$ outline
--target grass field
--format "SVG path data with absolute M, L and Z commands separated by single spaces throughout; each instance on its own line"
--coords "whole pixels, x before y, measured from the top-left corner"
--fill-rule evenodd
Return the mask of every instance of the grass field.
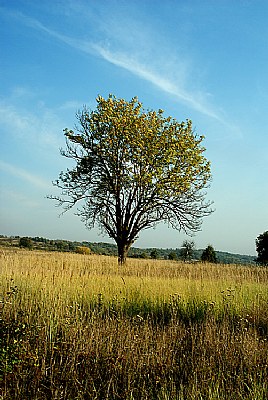
M 29 399 L 33 400 L 118 399 L 134 400 L 155 399 L 163 400 L 174 399 L 234 399 L 267 400 L 268 386 L 268 268 L 212 264 L 190 264 L 161 260 L 129 259 L 126 266 L 118 267 L 116 258 L 102 256 L 15 250 L 3 250 L 0 255 L 1 274 L 0 279 L 1 309 L 0 330 L 0 400 Z

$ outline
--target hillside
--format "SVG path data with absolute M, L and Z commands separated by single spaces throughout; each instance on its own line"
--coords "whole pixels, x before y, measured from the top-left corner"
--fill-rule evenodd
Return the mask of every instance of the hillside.
M 32 247 L 36 250 L 74 252 L 78 246 L 85 246 L 90 248 L 93 253 L 100 254 L 117 256 L 117 248 L 115 244 L 100 242 L 89 242 L 85 241 L 81 242 L 63 240 L 59 239 L 53 240 L 41 237 L 31 237 Z M 143 249 L 135 247 L 132 247 L 129 252 L 129 257 L 138 258 L 151 258 L 152 251 L 154 254 L 154 258 L 165 259 L 171 258 L 180 259 L 180 248 L 169 248 L 165 249 L 161 248 L 147 248 Z M 230 264 L 255 264 L 255 256 L 228 253 L 229 252 L 216 251 L 217 259 L 219 263 Z M 0 246 L 17 247 L 19 246 L 20 236 L 14 236 L 8 237 L 0 234 Z M 203 249 L 194 250 L 193 260 L 200 260 L 202 255 Z

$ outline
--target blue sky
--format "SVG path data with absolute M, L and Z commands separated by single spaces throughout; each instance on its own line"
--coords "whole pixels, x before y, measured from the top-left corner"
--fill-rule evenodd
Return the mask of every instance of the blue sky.
M 64 147 L 63 128 L 73 128 L 76 121 L 74 114 L 86 104 L 92 110 L 96 105 L 96 98 L 99 94 L 106 98 L 110 93 L 128 100 L 137 95 L 145 109 L 164 109 L 166 114 L 180 120 L 191 119 L 197 133 L 205 135 L 206 157 L 211 160 L 213 179 L 206 198 L 214 201 L 215 212 L 204 220 L 202 228 L 193 238 L 198 249 L 211 244 L 218 250 L 255 255 L 255 238 L 268 229 L 268 107 L 268 1 L 260 0 L 176 0 L 125 0 L 74 0 L 68 1 L 0 0 L 0 133 L 1 137 L 0 160 L 0 234 L 38 236 L 71 240 L 110 241 L 107 237 L 100 235 L 98 229 L 86 230 L 81 221 L 71 211 L 58 218 L 60 211 L 45 195 L 57 193 L 51 182 L 57 178 L 59 172 L 71 165 L 59 153 L 59 148 Z M 186 236 L 160 224 L 156 229 L 143 231 L 135 245 L 141 247 L 179 248 Z

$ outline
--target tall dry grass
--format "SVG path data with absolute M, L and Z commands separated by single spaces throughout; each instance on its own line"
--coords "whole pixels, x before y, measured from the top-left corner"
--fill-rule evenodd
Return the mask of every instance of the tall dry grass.
M 102 256 L 20 251 L 3 251 L 0 257 L 1 267 L 0 285 L 2 297 L 1 328 L 2 328 L 0 358 L 1 399 L 192 399 L 266 399 L 268 391 L 267 381 L 268 363 L 268 312 L 267 269 L 256 267 L 244 267 L 232 265 L 190 264 L 160 260 L 139 260 L 129 259 L 126 267 L 118 267 L 116 258 Z

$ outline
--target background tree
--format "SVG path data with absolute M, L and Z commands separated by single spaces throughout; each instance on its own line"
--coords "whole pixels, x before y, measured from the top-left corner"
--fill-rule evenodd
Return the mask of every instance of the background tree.
M 171 260 L 177 260 L 177 256 L 176 252 L 170 252 L 168 255 L 168 259 Z
M 182 247 L 180 251 L 180 255 L 184 262 L 185 261 L 190 261 L 193 257 L 195 246 L 195 245 L 194 241 L 191 241 L 185 240 L 182 245 Z
M 201 256 L 201 260 L 204 262 L 217 263 L 217 259 L 215 250 L 214 250 L 213 246 L 209 245 L 208 245 L 206 249 L 205 248 Z
M 145 111 L 137 98 L 127 101 L 111 96 L 107 99 L 98 96 L 96 110 L 90 112 L 85 108 L 77 114 L 78 124 L 74 131 L 65 129 L 66 143 L 66 150 L 61 154 L 77 164 L 71 169 L 60 173 L 59 178 L 54 184 L 63 191 L 60 197 L 49 197 L 56 199 L 59 205 L 63 205 L 65 212 L 81 202 L 83 206 L 76 211 L 88 228 L 96 224 L 117 243 L 119 263 L 124 263 L 129 249 L 142 230 L 153 227 L 160 221 L 168 223 L 172 228 L 186 232 L 199 230 L 202 218 L 211 213 L 210 203 L 204 201 L 205 194 L 203 189 L 207 187 L 211 177 L 210 164 L 203 154 L 205 149 L 201 144 L 204 137 L 195 134 L 190 120 L 180 123 L 170 117 L 164 117 L 163 111 Z
M 150 256 L 152 259 L 156 259 L 159 258 L 159 251 L 158 253 L 157 249 L 153 249 L 150 254 Z
M 21 247 L 28 248 L 30 250 L 34 249 L 33 248 L 33 242 L 30 238 L 26 237 L 21 237 L 19 241 L 19 246 Z
M 262 234 L 259 235 L 256 240 L 256 250 L 258 254 L 257 260 L 256 261 L 261 264 L 264 265 L 268 265 L 268 231 L 267 231 Z

